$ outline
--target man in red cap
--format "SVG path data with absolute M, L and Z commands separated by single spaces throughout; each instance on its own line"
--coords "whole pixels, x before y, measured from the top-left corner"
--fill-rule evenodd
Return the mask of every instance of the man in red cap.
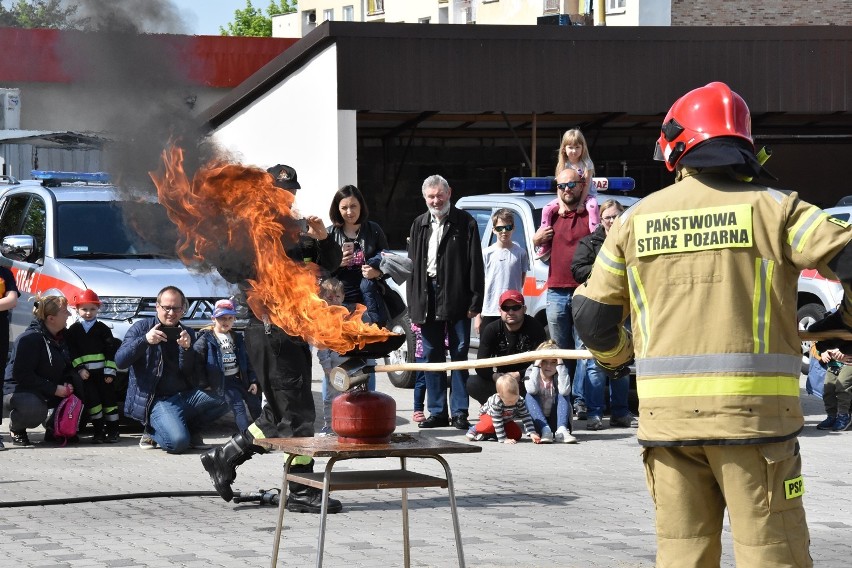
M 482 330 L 478 352 L 478 359 L 517 354 L 535 350 L 546 338 L 544 327 L 531 316 L 527 315 L 524 297 L 518 290 L 507 290 L 499 297 L 500 320 L 490 323 Z M 468 378 L 468 394 L 483 405 L 491 395 L 496 393 L 496 381 L 503 374 L 510 374 L 518 381 L 521 398 L 525 395 L 524 380 L 524 372 L 531 363 L 520 363 L 498 367 L 480 368 L 476 370 L 476 375 Z

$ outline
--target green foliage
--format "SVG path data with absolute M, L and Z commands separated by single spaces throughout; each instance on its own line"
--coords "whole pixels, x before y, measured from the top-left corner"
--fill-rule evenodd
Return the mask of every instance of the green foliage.
M 0 27 L 39 28 L 68 29 L 76 29 L 80 28 L 80 23 L 74 19 L 77 9 L 76 5 L 63 6 L 62 0 L 19 0 L 11 2 L 0 1 Z M 10 3 L 9 9 L 3 4 Z
M 242 10 L 236 9 L 234 15 L 234 21 L 228 24 L 225 28 L 220 27 L 220 34 L 228 36 L 261 37 L 272 37 L 272 16 L 294 12 L 297 10 L 297 0 L 270 0 L 270 4 L 266 10 L 267 17 L 260 8 L 255 8 L 250 0 L 246 0 L 246 8 Z

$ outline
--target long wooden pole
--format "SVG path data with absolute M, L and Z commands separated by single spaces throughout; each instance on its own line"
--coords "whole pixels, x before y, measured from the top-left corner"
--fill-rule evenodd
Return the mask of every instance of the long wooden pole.
M 375 372 L 418 371 L 430 371 L 437 372 L 457 370 L 495 367 L 534 361 L 542 359 L 588 359 L 593 357 L 590 352 L 586 350 L 548 349 L 549 350 L 534 351 L 499 357 L 462 361 L 439 363 L 419 363 L 381 364 L 375 366 Z M 804 341 L 817 341 L 831 339 L 848 340 L 852 341 L 852 332 L 837 330 L 817 332 L 799 331 L 799 338 Z

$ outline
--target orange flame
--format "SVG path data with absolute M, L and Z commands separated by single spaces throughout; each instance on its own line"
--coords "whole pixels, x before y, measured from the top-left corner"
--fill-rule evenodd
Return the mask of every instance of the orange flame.
M 295 195 L 274 186 L 272 176 L 260 169 L 241 165 L 211 162 L 197 171 L 190 183 L 183 169 L 183 150 L 173 145 L 163 152 L 164 171 L 149 173 L 158 191 L 159 200 L 179 230 L 178 255 L 187 264 L 208 263 L 222 270 L 225 264 L 238 265 L 242 277 L 253 275 L 255 279 L 248 279 L 247 302 L 255 315 L 267 314 L 273 323 L 289 334 L 342 353 L 369 343 L 383 341 L 391 332 L 360 321 L 365 307 L 359 305 L 352 315 L 344 306 L 330 306 L 318 296 L 318 267 L 312 263 L 295 262 L 287 256 L 285 245 L 298 243 L 299 229 L 290 213 Z

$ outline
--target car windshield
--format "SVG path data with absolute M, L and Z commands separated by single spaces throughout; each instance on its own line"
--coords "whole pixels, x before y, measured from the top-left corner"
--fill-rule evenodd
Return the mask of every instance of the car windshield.
M 163 207 L 156 203 L 140 203 L 95 201 L 91 202 L 59 202 L 58 207 L 56 258 L 87 258 L 160 257 L 175 258 L 176 228 L 169 220 Z

